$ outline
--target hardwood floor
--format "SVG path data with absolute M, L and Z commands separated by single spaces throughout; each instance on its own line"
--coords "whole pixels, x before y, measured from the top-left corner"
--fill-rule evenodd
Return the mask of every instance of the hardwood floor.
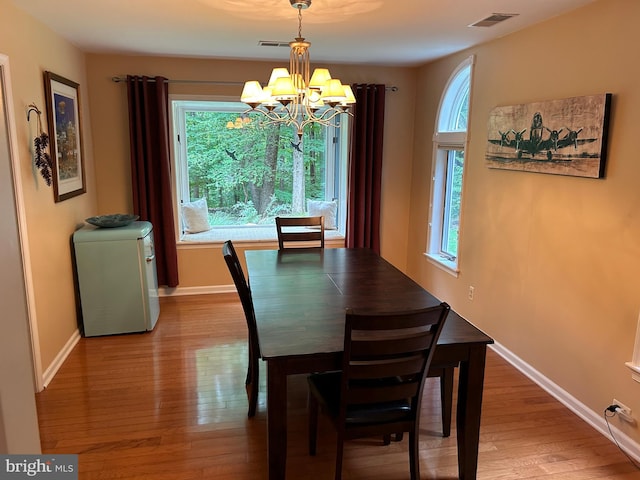
M 267 480 L 265 388 L 266 369 L 262 368 L 258 411 L 254 419 L 247 419 L 247 400 L 244 388 L 247 357 L 246 327 L 241 306 L 235 293 L 168 298 L 161 298 L 161 316 L 154 332 L 106 337 L 82 338 L 49 387 L 37 395 L 37 402 L 43 453 L 78 453 L 80 479 L 173 479 Z M 563 480 L 585 479 L 640 480 L 640 473 L 613 444 L 491 351 L 488 355 L 478 473 L 478 480 L 544 479 Z M 321 416 L 317 456 L 307 455 L 306 381 L 303 376 L 290 379 L 287 479 L 333 479 L 335 455 L 335 433 Z M 441 438 L 439 391 L 437 379 L 429 379 L 425 390 L 420 445 L 422 479 L 457 479 L 455 420 L 450 438 Z M 379 439 L 349 442 L 345 447 L 344 480 L 404 480 L 410 478 L 406 440 L 384 447 Z

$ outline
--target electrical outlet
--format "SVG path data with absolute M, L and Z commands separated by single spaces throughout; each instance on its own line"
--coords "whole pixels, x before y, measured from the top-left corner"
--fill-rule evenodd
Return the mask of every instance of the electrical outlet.
M 631 409 L 619 401 L 614 398 L 612 404 L 618 406 L 616 412 L 620 418 L 630 423 L 635 423 L 635 420 L 633 418 Z
M 469 286 L 468 295 L 469 300 L 473 300 L 474 298 L 474 292 L 475 288 L 473 286 Z

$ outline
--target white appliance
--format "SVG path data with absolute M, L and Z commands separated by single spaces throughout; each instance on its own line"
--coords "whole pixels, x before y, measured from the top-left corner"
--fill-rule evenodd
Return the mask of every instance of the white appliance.
M 160 313 L 152 224 L 145 221 L 137 221 L 126 226 L 114 228 L 100 228 L 90 225 L 86 225 L 74 233 L 73 239 L 79 288 L 84 336 L 94 336 L 148 331 L 154 328 Z

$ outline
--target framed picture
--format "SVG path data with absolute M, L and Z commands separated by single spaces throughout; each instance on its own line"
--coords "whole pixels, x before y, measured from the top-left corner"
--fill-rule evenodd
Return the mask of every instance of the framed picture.
M 485 160 L 489 168 L 503 169 L 552 174 L 597 178 L 604 178 L 611 94 L 590 95 L 549 101 L 494 108 L 490 114 L 488 129 L 488 140 Z
M 50 154 L 52 161 L 54 197 L 55 203 L 86 193 L 86 187 L 81 129 L 79 85 L 74 82 L 48 71 L 44 71 L 45 94 L 50 142 Z

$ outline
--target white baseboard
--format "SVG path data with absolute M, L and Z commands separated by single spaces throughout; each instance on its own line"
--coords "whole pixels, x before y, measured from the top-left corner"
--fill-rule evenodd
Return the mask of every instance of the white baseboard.
M 173 288 L 165 287 L 160 287 L 158 291 L 159 296 L 163 297 L 166 296 L 175 296 L 192 295 L 207 294 L 230 293 L 236 292 L 235 285 L 220 285 L 218 286 L 208 286 L 186 287 L 177 287 Z
M 51 364 L 49 366 L 43 373 L 43 386 L 45 389 L 53 379 L 55 375 L 73 349 L 79 341 L 81 337 L 79 330 L 77 328 L 63 347 L 58 353 Z
M 586 422 L 606 437 L 617 443 L 625 452 L 637 462 L 640 462 L 640 444 L 637 443 L 614 425 L 610 425 L 615 437 L 615 441 L 611 436 L 608 430 L 607 425 L 602 412 L 597 412 L 592 410 L 532 367 L 502 345 L 496 342 L 489 347 L 508 362 Z

